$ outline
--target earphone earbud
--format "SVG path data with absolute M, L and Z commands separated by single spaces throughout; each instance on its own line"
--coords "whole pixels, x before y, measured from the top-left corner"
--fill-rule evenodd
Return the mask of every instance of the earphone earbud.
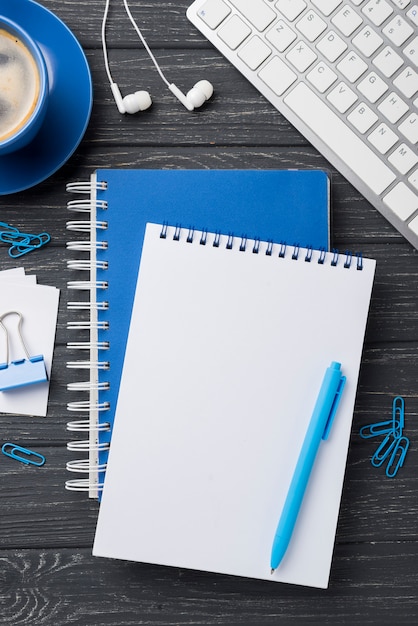
M 203 105 L 213 94 L 213 86 L 208 80 L 202 80 L 197 83 L 194 86 L 186 95 L 182 93 L 180 89 L 176 85 L 172 83 L 168 85 L 170 90 L 187 109 L 191 111 Z
M 126 12 L 145 49 L 153 62 L 162 80 L 181 103 L 190 111 L 203 105 L 213 94 L 213 86 L 208 80 L 199 80 L 190 91 L 186 95 L 173 83 L 169 83 L 142 34 L 132 15 L 128 4 L 128 0 L 123 0 Z M 106 0 L 101 32 L 102 44 L 106 72 L 108 77 L 112 93 L 120 113 L 123 114 L 127 113 L 132 114 L 148 109 L 152 103 L 149 93 L 145 91 L 137 91 L 122 98 L 118 85 L 113 80 L 110 69 L 107 51 L 106 36 L 106 26 L 110 2 L 110 0 Z
M 208 81 L 204 79 L 195 84 L 193 88 L 187 93 L 187 99 L 193 104 L 194 108 L 198 108 L 204 104 L 213 94 L 214 90 L 212 84 Z
M 117 83 L 112 82 L 110 85 L 116 103 L 119 111 L 122 114 L 128 113 L 129 114 L 133 114 L 147 109 L 151 106 L 152 102 L 149 92 L 144 91 L 137 91 L 133 94 L 129 94 L 122 98 L 120 90 Z

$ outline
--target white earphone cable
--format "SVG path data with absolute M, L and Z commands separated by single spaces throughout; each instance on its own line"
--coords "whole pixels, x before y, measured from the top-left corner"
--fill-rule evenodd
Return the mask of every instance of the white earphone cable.
M 153 54 L 142 33 L 134 19 L 130 10 L 127 0 L 123 0 L 123 2 L 127 15 L 139 38 L 155 66 L 161 78 L 168 87 L 171 85 L 166 78 Z M 106 0 L 102 23 L 101 34 L 103 53 L 106 72 L 110 83 L 114 83 L 111 73 L 109 63 L 106 39 L 106 27 L 110 3 L 110 0 Z
M 106 0 L 103 18 L 102 23 L 101 33 L 102 45 L 104 60 L 105 67 L 108 78 L 110 83 L 113 84 L 113 79 L 110 70 L 108 56 L 106 40 L 106 24 L 108 15 L 110 0 Z
M 160 67 L 153 54 L 141 32 L 131 13 L 127 0 L 123 0 L 126 12 L 135 30 L 143 45 L 155 66 L 161 78 L 168 87 L 171 85 L 164 75 Z

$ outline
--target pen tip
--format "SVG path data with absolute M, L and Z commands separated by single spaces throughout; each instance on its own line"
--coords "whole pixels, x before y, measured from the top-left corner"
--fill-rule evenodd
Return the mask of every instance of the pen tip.
M 273 567 L 271 570 L 271 575 L 273 575 L 275 571 L 275 570 Z

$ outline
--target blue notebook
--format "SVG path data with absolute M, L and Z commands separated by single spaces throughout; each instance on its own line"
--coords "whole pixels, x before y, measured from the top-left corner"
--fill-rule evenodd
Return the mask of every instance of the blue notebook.
M 244 238 L 329 249 L 330 227 L 330 181 L 326 172 L 318 170 L 135 170 L 105 169 L 96 171 L 89 182 L 68 184 L 68 191 L 87 195 L 87 199 L 77 196 L 67 204 L 70 210 L 88 212 L 90 220 L 68 222 L 68 229 L 89 232 L 89 240 L 70 242 L 68 248 L 82 253 L 85 258 L 69 260 L 69 267 L 79 271 L 88 270 L 89 279 L 72 281 L 68 287 L 85 296 L 67 304 L 71 310 L 86 310 L 89 318 L 69 324 L 75 334 L 87 332 L 89 341 L 68 344 L 73 349 L 83 347 L 89 350 L 89 360 L 68 362 L 69 367 L 89 371 L 89 380 L 80 380 L 70 384 L 69 389 L 80 397 L 88 393 L 88 401 L 76 399 L 68 404 L 69 411 L 88 413 L 88 419 L 74 420 L 68 424 L 69 431 L 86 431 L 89 440 L 69 442 L 68 447 L 71 451 L 88 450 L 88 459 L 67 462 L 67 469 L 85 477 L 68 480 L 66 484 L 67 489 L 88 491 L 91 498 L 100 497 L 114 418 L 146 223 L 151 222 L 176 224 L 187 229 L 225 233 Z

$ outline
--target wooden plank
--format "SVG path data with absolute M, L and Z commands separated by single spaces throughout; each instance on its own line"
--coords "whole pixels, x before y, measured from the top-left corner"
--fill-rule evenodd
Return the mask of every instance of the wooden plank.
M 89 550 L 70 550 L 54 549 L 38 551 L 23 550 L 5 551 L 1 554 L 2 579 L 2 616 L 7 624 L 74 624 L 94 626 L 119 625 L 160 625 L 199 624 L 252 626 L 256 624 L 352 624 L 390 626 L 394 624 L 413 624 L 418 613 L 416 592 L 418 552 L 416 544 L 398 542 L 392 544 L 378 543 L 336 547 L 329 589 L 325 591 L 182 570 L 102 559 L 92 557 Z M 396 567 L 401 561 L 403 568 Z

